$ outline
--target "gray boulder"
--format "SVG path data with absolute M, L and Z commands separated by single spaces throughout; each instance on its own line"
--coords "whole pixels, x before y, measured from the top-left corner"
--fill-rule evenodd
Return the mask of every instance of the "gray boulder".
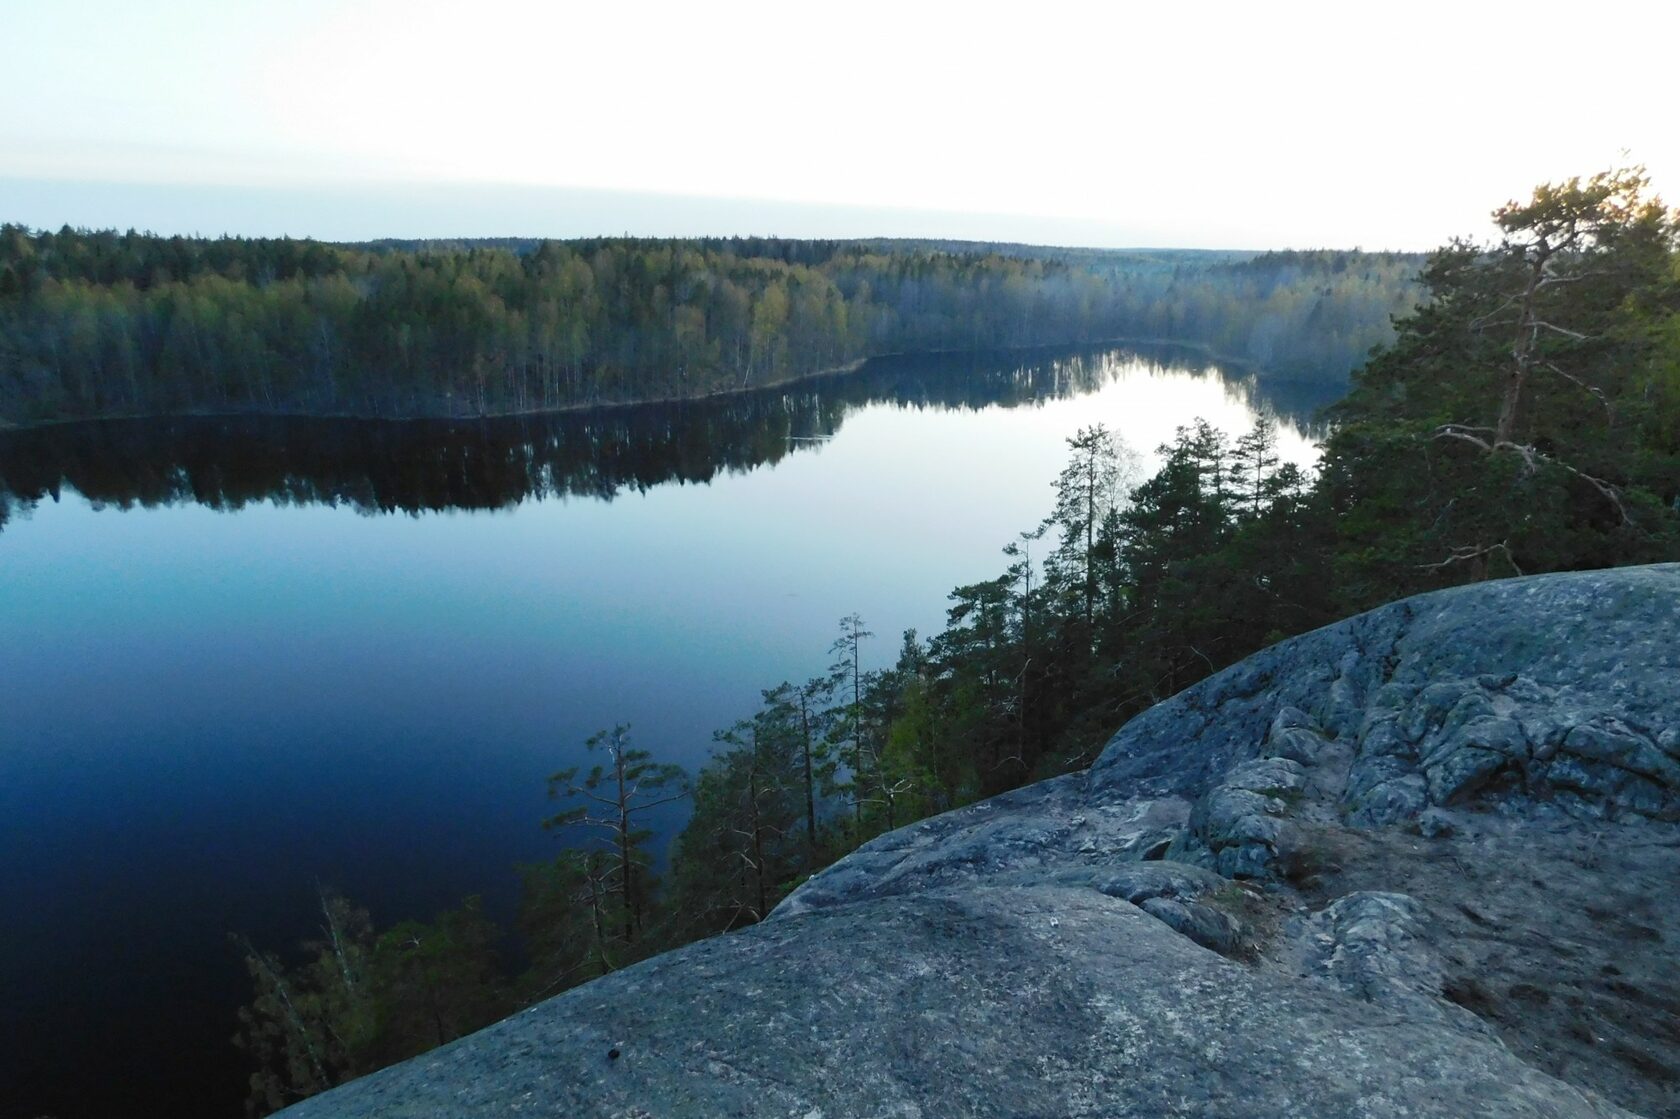
M 1220 874 L 1233 878 L 1264 878 L 1270 873 L 1284 843 L 1288 816 L 1306 781 L 1301 764 L 1285 758 L 1261 758 L 1238 763 L 1196 803 L 1190 817 L 1190 849 L 1211 864 Z

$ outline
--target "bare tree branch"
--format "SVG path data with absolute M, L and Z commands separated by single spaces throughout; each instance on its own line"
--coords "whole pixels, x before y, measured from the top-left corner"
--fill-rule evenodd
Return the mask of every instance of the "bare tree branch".
M 1495 554 L 1501 554 L 1519 576 L 1525 573 L 1515 561 L 1507 542 L 1501 541 L 1484 547 L 1470 546 L 1462 546 L 1456 549 L 1445 559 L 1435 563 L 1416 565 L 1419 570 L 1433 571 L 1441 570 L 1458 563 L 1465 562 Z
M 1512 453 L 1522 459 L 1526 473 L 1534 473 L 1544 464 L 1555 466 L 1585 481 L 1615 507 L 1624 524 L 1631 526 L 1634 522 L 1623 501 L 1619 488 L 1609 481 L 1587 473 L 1554 457 L 1547 455 L 1531 445 L 1504 440 L 1484 439 L 1474 433 L 1488 429 L 1448 423 L 1437 428 L 1432 436 L 1439 439 L 1454 439 L 1467 442 L 1489 454 Z
M 1566 328 L 1540 319 L 1532 319 L 1529 325 L 1536 329 L 1546 329 L 1576 340 L 1584 341 L 1590 340 L 1593 336 Z
M 1541 367 L 1573 383 L 1596 398 L 1606 410 L 1607 413 L 1613 413 L 1613 407 L 1606 393 L 1599 388 L 1564 370 L 1554 362 L 1543 361 Z

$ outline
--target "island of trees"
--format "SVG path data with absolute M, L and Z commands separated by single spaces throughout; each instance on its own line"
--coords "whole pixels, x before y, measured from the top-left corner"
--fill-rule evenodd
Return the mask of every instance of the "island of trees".
M 1068 465 L 1050 487 L 1047 518 L 1007 544 L 997 577 L 953 590 L 946 629 L 928 638 L 905 632 L 891 668 L 866 671 L 863 649 L 880 640 L 856 614 L 841 619 L 826 673 L 765 688 L 760 707 L 716 733 L 713 760 L 692 777 L 660 763 L 625 727 L 607 728 L 589 744 L 598 765 L 552 779 L 559 855 L 526 869 L 515 951 L 477 904 L 379 931 L 350 900 L 323 890 L 319 939 L 289 958 L 243 943 L 256 994 L 244 1014 L 240 1040 L 257 1061 L 252 1107 L 259 1112 L 449 1040 L 519 1006 L 684 942 L 760 920 L 792 886 L 873 836 L 921 817 L 1089 763 L 1113 729 L 1136 712 L 1271 642 L 1406 594 L 1497 576 L 1680 559 L 1680 261 L 1676 216 L 1651 197 L 1639 172 L 1621 171 L 1545 187 L 1496 211 L 1497 242 L 1448 244 L 1427 259 L 1424 304 L 1398 321 L 1395 339 L 1356 373 L 1313 475 L 1278 461 L 1268 420 L 1234 441 L 1203 422 L 1181 428 L 1150 477 L 1134 477 L 1118 437 L 1096 426 L 1070 440 Z M 676 795 L 691 798 L 692 814 L 665 860 L 652 851 L 646 813 Z M 827 260 L 752 267 L 814 268 L 855 257 L 842 250 Z
M 1390 339 L 1390 317 L 1416 301 L 1417 255 L 1355 252 L 1111 252 L 925 242 L 847 242 L 764 239 L 517 241 L 334 245 L 295 239 L 196 239 L 68 229 L 38 232 L 0 225 L 0 425 L 115 416 L 217 413 L 462 417 L 693 397 L 781 382 L 883 354 L 1077 344 L 1126 338 L 1187 342 L 1283 376 L 1341 385 L 1372 346 Z

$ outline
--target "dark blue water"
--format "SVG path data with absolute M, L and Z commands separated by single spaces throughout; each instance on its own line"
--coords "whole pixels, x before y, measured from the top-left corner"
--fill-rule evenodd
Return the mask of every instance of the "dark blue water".
M 1075 354 L 887 361 L 852 376 L 726 400 L 529 420 L 457 424 L 282 420 L 128 421 L 0 435 L 0 820 L 0 1114 L 237 1114 L 245 1073 L 229 1041 L 247 984 L 230 932 L 282 949 L 310 933 L 317 880 L 369 905 L 378 923 L 431 914 L 477 892 L 504 916 L 514 900 L 513 864 L 552 855 L 545 776 L 576 761 L 590 732 L 627 720 L 639 744 L 690 768 L 706 759 L 712 731 L 752 711 L 760 689 L 819 671 L 840 616 L 857 610 L 878 635 L 865 658 L 887 664 L 903 629 L 939 630 L 949 588 L 999 573 L 1001 547 L 1045 515 L 1069 434 L 1100 420 L 1145 454 L 1198 414 L 1239 434 L 1266 393 L 1181 357 L 1117 350 Z M 1312 447 L 1284 418 L 1286 455 L 1310 462 Z

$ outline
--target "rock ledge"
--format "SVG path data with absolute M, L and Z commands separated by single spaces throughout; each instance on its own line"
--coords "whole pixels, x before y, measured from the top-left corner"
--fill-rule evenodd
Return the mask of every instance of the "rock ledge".
M 1680 1115 L 1680 988 L 1670 964 L 1680 925 L 1680 564 L 1494 582 L 1405 600 L 1275 646 L 1154 707 L 1119 731 L 1093 767 L 884 835 L 802 886 L 762 926 L 689 946 L 565 993 L 469 1038 L 290 1108 L 295 1118 L 367 1116 L 968 1116 L 1443 1117 Z

